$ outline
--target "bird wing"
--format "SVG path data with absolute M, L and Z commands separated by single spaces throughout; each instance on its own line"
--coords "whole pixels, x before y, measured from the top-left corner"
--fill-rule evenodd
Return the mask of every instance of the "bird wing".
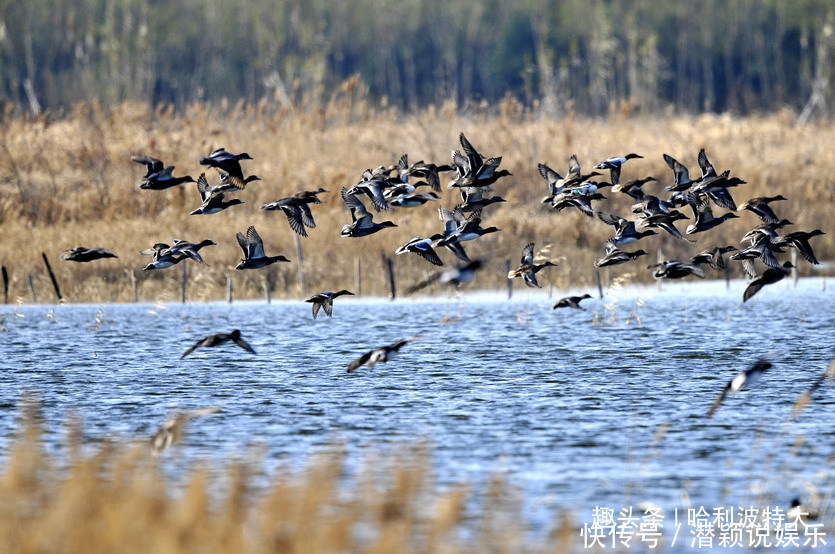
M 312 211 L 307 203 L 302 203 L 299 207 L 301 214 L 301 220 L 304 225 L 311 228 L 315 228 L 316 224 L 313 218 Z
M 702 177 L 716 176 L 716 172 L 715 169 L 708 159 L 705 152 L 705 148 L 701 148 L 699 152 L 698 157 L 698 162 L 702 172 Z
M 201 339 L 198 341 L 192 346 L 185 351 L 181 357 L 181 359 L 185 358 L 186 357 L 199 347 L 201 346 L 205 339 Z
M 205 203 L 211 194 L 211 188 L 206 180 L 205 173 L 201 173 L 197 181 L 197 188 L 201 198 L 201 202 Z
M 252 346 L 242 338 L 238 337 L 239 338 L 233 339 L 234 343 L 243 349 L 253 354 L 257 354 L 256 353 Z
M 341 194 L 344 202 L 351 212 L 352 219 L 354 222 L 370 215 L 369 213 L 361 201 L 356 195 L 348 194 L 347 189 L 343 187 L 341 190 Z
M 350 373 L 356 370 L 367 362 L 375 351 L 372 350 L 365 353 L 361 356 L 348 364 L 347 372 Z
M 247 239 L 244 235 L 239 232 L 236 235 L 237 241 L 241 248 L 245 259 L 249 259 L 249 248 L 248 244 Z
M 712 404 L 709 409 L 707 416 L 712 417 L 718 409 L 731 389 L 732 382 L 729 382 L 718 397 Z
M 145 177 L 148 177 L 163 170 L 164 166 L 163 162 L 160 160 L 149 156 L 143 155 L 135 155 L 131 156 L 131 160 L 135 162 L 143 164 L 147 166 L 147 171 Z
M 533 263 L 534 255 L 534 249 L 535 243 L 531 242 L 526 244 L 522 252 L 521 265 L 529 265 Z
M 303 237 L 308 237 L 307 233 L 304 228 L 302 212 L 299 206 L 291 205 L 286 205 L 281 207 L 287 218 L 289 226 L 294 232 Z
M 260 236 L 257 232 L 253 225 L 247 229 L 247 234 L 246 236 L 248 248 L 250 253 L 249 258 L 261 258 L 265 257 L 263 242 Z
M 581 168 L 577 156 L 574 154 L 572 154 L 569 159 L 569 170 L 566 176 L 566 180 L 574 179 L 578 178 L 581 174 Z
M 743 294 L 743 303 L 745 302 L 755 295 L 758 291 L 764 287 L 766 283 L 763 274 L 751 281 L 746 288 Z
M 667 154 L 663 154 L 663 158 L 673 172 L 674 174 L 674 181 L 675 185 L 679 185 L 683 182 L 688 182 L 690 181 L 688 169 L 682 164 Z

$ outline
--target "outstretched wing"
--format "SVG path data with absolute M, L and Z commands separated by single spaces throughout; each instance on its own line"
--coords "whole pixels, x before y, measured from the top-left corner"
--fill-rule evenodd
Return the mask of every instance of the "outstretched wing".
M 249 258 L 261 258 L 265 257 L 263 242 L 260 236 L 257 232 L 254 226 L 250 226 L 247 231 L 247 242 L 250 254 Z

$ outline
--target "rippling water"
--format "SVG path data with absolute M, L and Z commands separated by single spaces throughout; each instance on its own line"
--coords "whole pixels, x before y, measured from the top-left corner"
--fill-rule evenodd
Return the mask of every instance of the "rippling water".
M 813 279 L 767 287 L 744 306 L 741 302 L 743 282 L 687 283 L 610 291 L 608 298 L 583 301 L 588 311 L 551 310 L 554 298 L 519 290 L 509 303 L 502 294 L 467 293 L 457 298 L 394 301 L 337 298 L 333 319 L 312 320 L 308 303 L 295 302 L 177 305 L 77 305 L 0 307 L 2 351 L 0 398 L 0 442 L 3 454 L 17 423 L 17 404 L 26 391 L 38 391 L 50 426 L 46 438 L 55 449 L 63 437 L 59 423 L 72 413 L 83 416 L 86 439 L 148 437 L 171 411 L 221 403 L 223 410 L 189 427 L 183 450 L 185 456 L 219 460 L 244 453 L 254 442 L 264 445 L 266 464 L 299 464 L 335 440 L 344 441 L 353 459 L 362 447 L 384 448 L 424 437 L 431 443 L 433 464 L 441 484 L 465 481 L 478 484 L 497 471 L 506 471 L 512 484 L 523 488 L 529 528 L 547 530 L 563 508 L 570 508 L 580 521 L 588 521 L 595 504 L 616 509 L 648 500 L 669 510 L 688 506 L 748 505 L 762 490 L 774 494 L 772 504 L 786 506 L 808 483 L 831 490 L 835 411 L 832 387 L 819 389 L 811 406 L 793 421 L 789 419 L 794 402 L 835 356 L 835 294 Z M 728 397 L 714 418 L 706 418 L 707 409 L 733 375 L 763 354 L 775 365 L 752 389 Z M 425 337 L 406 346 L 394 361 L 347 375 L 346 364 L 365 350 L 414 334 Z M 253 356 L 232 345 L 200 350 L 180 361 L 181 353 L 203 335 L 239 328 L 259 354 Z M 654 437 L 661 424 L 669 424 L 668 432 L 657 442 Z M 792 446 L 801 435 L 806 442 L 793 453 Z

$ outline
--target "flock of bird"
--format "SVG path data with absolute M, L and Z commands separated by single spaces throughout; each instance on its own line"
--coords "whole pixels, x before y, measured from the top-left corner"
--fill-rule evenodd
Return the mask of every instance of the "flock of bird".
M 764 287 L 780 280 L 794 268 L 791 262 L 780 263 L 776 256 L 793 247 L 811 264 L 819 264 L 808 240 L 824 233 L 820 230 L 791 232 L 781 236 L 778 231 L 793 223 L 777 216 L 771 203 L 787 199 L 780 195 L 750 199 L 737 206 L 730 190 L 746 183 L 743 179 L 715 169 L 702 148 L 696 157 L 702 174 L 694 179 L 685 165 L 665 153 L 663 157 L 672 172 L 672 183 L 662 188 L 670 194 L 663 198 L 644 191 L 644 187 L 659 180 L 652 176 L 621 182 L 621 173 L 627 163 L 644 157 L 634 153 L 609 158 L 596 164 L 590 173 L 583 173 L 577 155 L 571 155 L 565 176 L 541 162 L 537 167 L 549 193 L 541 202 L 556 212 L 575 209 L 615 230 L 605 243 L 603 256 L 594 262 L 597 268 L 629 263 L 648 253 L 641 249 L 628 251 L 621 248 L 663 232 L 678 241 L 693 243 L 691 236 L 708 232 L 744 211 L 751 211 L 761 222 L 742 237 L 745 248 L 715 244 L 698 252 L 688 260 L 664 260 L 649 266 L 655 279 L 705 278 L 704 264 L 716 271 L 728 267 L 724 255 L 733 252 L 729 259 L 740 262 L 750 280 L 743 294 L 743 303 Z M 411 293 L 436 283 L 458 287 L 471 281 L 484 264 L 483 258 L 470 259 L 464 244 L 501 231 L 497 226 L 483 226 L 485 208 L 506 202 L 501 196 L 491 195 L 494 186 L 512 173 L 500 168 L 502 156 L 483 156 L 463 134 L 459 135 L 460 149 L 453 150 L 450 164 L 409 163 L 406 153 L 394 164 L 365 170 L 354 186 L 341 188 L 341 197 L 352 219 L 341 228 L 342 238 L 362 238 L 398 225 L 391 221 L 374 221 L 375 214 L 395 208 L 412 209 L 440 201 L 443 174 L 450 174 L 447 189 L 456 189 L 461 201 L 449 208 L 438 208 L 441 225 L 436 233 L 426 237 L 416 236 L 394 250 L 399 255 L 413 253 L 434 266 L 445 266 L 438 249 L 447 249 L 460 263 L 455 267 L 437 270 L 407 290 Z M 196 180 L 189 176 L 174 177 L 174 166 L 165 166 L 161 160 L 143 154 L 130 159 L 147 167 L 139 188 L 158 191 L 196 181 L 201 203 L 190 215 L 212 215 L 245 202 L 231 195 L 245 190 L 248 184 L 261 179 L 244 173 L 242 163 L 253 159 L 248 153 L 233 154 L 220 147 L 198 162 L 217 171 L 218 183 L 211 185 L 205 171 Z M 265 211 L 283 211 L 291 230 L 303 238 L 317 226 L 311 206 L 322 202 L 317 196 L 328 191 L 320 189 L 300 192 L 260 206 Z M 217 244 L 209 238 L 196 243 L 177 239 L 171 244 L 159 242 L 140 253 L 152 257 L 145 270 L 165 269 L 188 259 L 205 264 L 199 250 Z M 235 235 L 243 256 L 236 270 L 258 269 L 289 260 L 282 255 L 267 256 L 263 241 L 253 225 Z M 546 256 L 547 247 L 536 253 L 533 241 L 523 246 L 520 265 L 506 274 L 509 280 L 520 276 L 528 287 L 540 287 L 536 274 L 557 264 Z M 618 215 L 596 208 L 606 190 L 632 198 L 631 216 Z M 331 318 L 334 298 L 355 293 L 345 290 L 320 292 L 308 298 L 315 319 L 321 309 Z M 254 353 L 237 331 L 204 337 L 184 353 L 183 358 L 199 347 L 216 346 L 230 341 Z M 370 351 L 349 365 L 349 370 L 383 361 L 412 338 Z M 78 263 L 116 256 L 108 249 L 75 247 L 61 257 Z M 590 295 L 561 298 L 553 307 L 583 309 L 579 303 Z M 694 217 L 682 234 L 675 222 L 690 219 L 685 212 L 689 209 Z M 716 208 L 727 210 L 722 215 L 713 215 Z

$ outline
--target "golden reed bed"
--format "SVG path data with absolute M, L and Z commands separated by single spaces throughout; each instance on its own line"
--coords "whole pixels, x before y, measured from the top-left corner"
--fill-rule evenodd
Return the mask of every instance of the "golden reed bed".
M 613 228 L 574 212 L 550 213 L 540 202 L 547 190 L 536 169 L 540 161 L 564 173 L 569 155 L 576 152 L 585 170 L 608 156 L 636 152 L 646 157 L 626 164 L 621 181 L 653 175 L 662 182 L 644 187 L 655 195 L 672 179 L 661 153 L 669 153 L 697 172 L 696 153 L 703 146 L 719 171 L 728 169 L 749 182 L 732 191 L 738 204 L 754 196 L 782 194 L 790 200 L 774 204 L 779 215 L 796 223 L 792 230 L 823 229 L 827 234 L 812 241 L 817 257 L 824 263 L 835 258 L 835 234 L 832 227 L 835 127 L 830 122 L 797 126 L 789 111 L 761 117 L 736 118 L 725 115 L 651 117 L 626 113 L 602 120 L 538 117 L 509 98 L 500 105 L 462 111 L 452 104 L 408 114 L 370 104 L 348 84 L 328 105 L 279 106 L 266 102 L 256 105 L 193 105 L 179 113 L 129 103 L 108 108 L 81 106 L 64 117 L 35 119 L 7 114 L 0 130 L 0 262 L 10 270 L 10 301 L 30 301 L 26 276 L 31 274 L 39 302 L 54 299 L 40 254 L 48 254 L 66 299 L 77 302 L 134 300 L 179 300 L 180 267 L 142 273 L 149 259 L 137 253 L 157 241 L 211 239 L 219 244 L 202 251 L 209 267 L 189 263 L 189 300 L 225 299 L 227 277 L 232 276 L 236 298 L 261 297 L 267 273 L 277 296 L 293 298 L 321 290 L 355 289 L 358 258 L 362 294 L 384 294 L 389 291 L 381 259 L 413 236 L 427 236 L 442 229 L 435 204 L 383 213 L 374 217 L 394 220 L 400 227 L 359 239 L 341 239 L 339 230 L 350 218 L 338 190 L 356 183 L 364 169 L 394 162 L 405 152 L 411 159 L 447 163 L 461 130 L 484 155 L 500 155 L 513 176 L 499 181 L 494 190 L 509 202 L 486 208 L 484 219 L 504 230 L 466 245 L 471 257 L 487 256 L 490 260 L 473 285 L 480 288 L 504 288 L 505 260 L 517 262 L 524 243 L 551 244 L 550 254 L 560 265 L 542 272 L 540 282 L 561 287 L 590 287 L 594 282 L 593 261 L 603 255 L 602 244 Z M 188 216 L 199 203 L 195 184 L 159 192 L 137 189 L 144 167 L 130 161 L 131 154 L 146 153 L 176 166 L 175 175 L 200 175 L 199 157 L 218 147 L 252 154 L 254 161 L 244 163 L 245 171 L 262 177 L 238 195 L 247 203 L 210 216 Z M 743 233 L 760 222 L 747 211 L 739 218 L 698 236 L 699 242 L 690 246 L 667 235 L 646 239 L 640 244 L 651 256 L 611 269 L 611 277 L 633 274 L 638 280 L 651 278 L 646 266 L 658 257 L 684 259 L 711 245 L 737 244 Z M 300 291 L 295 240 L 282 213 L 260 211 L 260 205 L 295 192 L 322 186 L 330 191 L 313 210 L 318 225 L 302 243 L 306 291 Z M 295 262 L 255 271 L 236 272 L 232 269 L 241 256 L 234 234 L 254 224 L 264 239 L 268 255 L 283 254 Z M 414 255 L 396 256 L 395 270 L 400 291 L 435 269 Z M 110 248 L 120 258 L 80 264 L 59 260 L 60 251 L 76 246 Z M 626 214 L 631 198 L 604 190 L 609 199 L 599 204 L 600 209 Z M 450 208 L 461 199 L 455 190 L 444 190 L 440 205 Z M 800 258 L 800 275 L 812 274 L 811 266 Z M 441 253 L 448 266 L 456 262 L 449 252 Z
M 197 463 L 187 468 L 181 481 L 171 481 L 162 470 L 163 457 L 154 456 L 148 442 L 81 445 L 79 425 L 69 425 L 62 466 L 43 449 L 42 426 L 30 417 L 0 463 L 0 552 L 169 553 L 184 552 L 245 553 L 276 552 L 297 554 L 348 552 L 380 553 L 535 552 L 567 552 L 576 547 L 580 534 L 570 516 L 560 516 L 554 523 L 553 531 L 536 546 L 525 536 L 520 494 L 498 475 L 485 484 L 477 511 L 467 505 L 474 492 L 466 485 L 439 487 L 433 479 L 428 448 L 418 446 L 384 456 L 368 456 L 359 473 L 346 478 L 343 453 L 338 447 L 318 453 L 302 470 L 285 468 L 268 477 L 272 482 L 261 490 L 252 488 L 259 471 L 258 455 L 250 455 L 247 462 L 231 461 L 225 470 Z M 177 445 L 161 455 L 179 457 Z

